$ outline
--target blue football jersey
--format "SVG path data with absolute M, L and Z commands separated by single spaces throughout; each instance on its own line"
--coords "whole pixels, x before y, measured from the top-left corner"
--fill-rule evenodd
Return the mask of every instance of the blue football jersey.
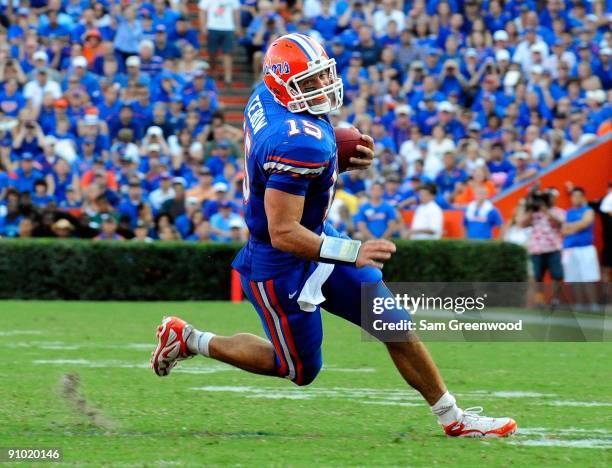
M 244 112 L 245 153 L 244 204 L 245 220 L 250 232 L 250 240 L 233 262 L 233 267 L 251 280 L 258 281 L 281 276 L 289 270 L 303 266 L 307 261 L 272 247 L 268 229 L 268 221 L 264 206 L 265 189 L 270 188 L 305 197 L 305 201 L 301 225 L 320 235 L 329 208 L 333 199 L 337 174 L 336 145 L 333 127 L 326 116 L 314 116 L 307 112 L 292 113 L 276 101 L 262 82 L 254 90 Z

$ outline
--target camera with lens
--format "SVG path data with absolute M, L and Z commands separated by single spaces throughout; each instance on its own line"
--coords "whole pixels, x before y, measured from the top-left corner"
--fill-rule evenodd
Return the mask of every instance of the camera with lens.
M 547 209 L 553 207 L 553 194 L 552 190 L 540 190 L 537 188 L 533 188 L 535 189 L 530 190 L 526 198 L 525 203 L 525 209 L 530 212 L 537 212 L 543 209 Z

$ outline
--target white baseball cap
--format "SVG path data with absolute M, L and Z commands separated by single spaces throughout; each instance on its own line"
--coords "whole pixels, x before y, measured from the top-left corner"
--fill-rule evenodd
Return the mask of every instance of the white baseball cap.
M 42 60 L 46 62 L 48 62 L 48 56 L 46 52 L 41 50 L 39 50 L 35 52 L 32 57 L 34 61 L 38 60 Z
M 77 56 L 72 59 L 72 66 L 76 68 L 77 67 L 87 68 L 87 61 L 85 57 L 81 56 Z
M 139 67 L 141 64 L 140 58 L 137 56 L 133 55 L 133 56 L 128 57 L 125 63 L 126 63 L 127 68 L 128 67 L 132 66 Z
M 228 190 L 229 189 L 227 184 L 223 182 L 215 182 L 217 183 L 213 184 L 213 190 L 216 192 L 227 192 Z
M 243 223 L 240 218 L 235 218 L 230 221 L 229 226 L 231 228 L 237 228 L 241 229 L 243 227 Z
M 506 87 L 514 87 L 519 81 L 521 77 L 521 72 L 517 70 L 509 70 L 504 77 L 503 81 L 503 85 Z
M 509 38 L 508 33 L 504 30 L 498 30 L 494 32 L 493 39 L 496 41 L 502 40 L 503 41 L 507 41 Z
M 529 155 L 527 152 L 523 151 L 517 151 L 519 152 L 515 152 L 513 155 L 514 158 L 523 160 L 527 160 L 529 159 Z
M 593 90 L 587 91 L 586 95 L 586 99 L 590 99 L 595 101 L 599 103 L 601 103 L 605 102 L 606 98 L 606 92 L 601 89 L 596 89 L 598 90 Z
M 149 136 L 161 136 L 164 134 L 163 133 L 162 129 L 158 126 L 152 126 L 148 128 L 146 134 Z
M 454 105 L 451 103 L 447 101 L 443 101 L 438 104 L 437 110 L 441 112 L 445 112 L 452 113 L 454 110 Z
M 531 45 L 530 50 L 531 52 L 535 52 L 539 53 L 543 55 L 546 53 L 546 46 L 542 43 L 533 43 L 535 44 Z
M 409 106 L 405 104 L 400 104 L 395 107 L 394 111 L 396 115 L 402 114 L 409 115 L 411 114 L 411 110 Z
M 496 61 L 510 61 L 510 55 L 509 51 L 505 49 L 501 49 L 496 52 L 495 57 Z
M 85 115 L 83 120 L 85 125 L 96 125 L 99 123 L 99 119 L 97 115 L 93 114 L 88 114 L 86 115 Z

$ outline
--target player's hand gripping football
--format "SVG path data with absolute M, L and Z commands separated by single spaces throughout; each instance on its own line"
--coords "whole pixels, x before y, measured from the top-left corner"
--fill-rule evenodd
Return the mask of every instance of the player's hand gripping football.
M 371 266 L 382 269 L 385 261 L 390 259 L 392 254 L 396 252 L 396 246 L 392 242 L 382 239 L 378 239 L 374 240 L 368 240 L 361 245 L 356 262 L 356 266 L 359 268 L 367 266 Z
M 357 145 L 355 149 L 360 152 L 359 157 L 350 157 L 350 165 L 346 170 L 364 170 L 368 169 L 371 165 L 373 161 L 374 157 L 374 141 L 372 137 L 368 135 L 362 135 L 361 140 L 365 143 L 362 145 Z

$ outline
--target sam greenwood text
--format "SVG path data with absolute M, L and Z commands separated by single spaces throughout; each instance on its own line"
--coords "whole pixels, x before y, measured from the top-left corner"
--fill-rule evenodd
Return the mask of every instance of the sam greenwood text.
M 523 331 L 523 320 L 507 322 L 471 322 L 461 321 L 454 319 L 447 322 L 433 322 L 422 319 L 417 322 L 407 320 L 403 320 L 399 322 L 386 323 L 382 320 L 378 319 L 373 321 L 373 329 L 377 331 Z

